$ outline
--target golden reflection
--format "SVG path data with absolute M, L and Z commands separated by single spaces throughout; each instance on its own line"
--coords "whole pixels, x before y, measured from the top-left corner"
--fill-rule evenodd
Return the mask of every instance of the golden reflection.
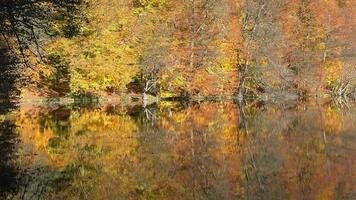
M 21 108 L 16 114 L 16 126 L 21 138 L 21 148 L 24 155 L 21 162 L 22 168 L 42 167 L 56 174 L 55 178 L 48 187 L 54 188 L 41 195 L 45 198 L 78 199 L 240 199 L 319 199 L 353 198 L 355 188 L 355 145 L 354 128 L 352 124 L 354 113 L 319 104 L 286 106 L 255 104 L 251 106 L 240 107 L 232 102 L 206 103 L 185 107 L 178 104 L 166 103 L 146 108 L 125 108 L 113 106 L 99 106 L 92 108 L 58 107 L 54 108 L 43 107 Z M 64 180 L 70 183 L 63 187 Z M 32 181 L 44 181 L 39 178 Z

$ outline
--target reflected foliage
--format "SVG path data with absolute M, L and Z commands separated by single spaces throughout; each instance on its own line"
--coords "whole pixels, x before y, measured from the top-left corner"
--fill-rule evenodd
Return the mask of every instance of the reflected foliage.
M 355 107 L 346 110 L 335 106 L 329 102 L 318 102 L 271 105 L 253 102 L 241 107 L 232 102 L 213 102 L 186 106 L 172 102 L 162 102 L 146 108 L 109 105 L 86 107 L 68 106 L 46 107 L 22 107 L 16 112 L 14 121 L 21 138 L 20 149 L 21 155 L 31 155 L 18 157 L 17 165 L 25 172 L 18 190 L 13 193 L 14 198 L 30 199 L 34 196 L 38 199 L 354 199 L 356 187 L 353 183 L 356 173 L 353 163 L 355 159 Z

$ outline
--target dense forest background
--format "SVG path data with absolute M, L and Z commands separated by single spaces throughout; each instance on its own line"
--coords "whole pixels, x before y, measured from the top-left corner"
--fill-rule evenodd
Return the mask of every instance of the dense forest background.
M 240 98 L 247 96 L 282 95 L 298 98 L 333 96 L 338 97 L 354 96 L 356 81 L 356 1 L 352 0 L 62 0 L 0 0 L 0 98 L 7 98 L 21 94 L 25 96 L 31 94 L 49 97 L 80 96 L 100 96 L 130 94 L 149 94 L 163 98 L 205 96 L 236 96 Z

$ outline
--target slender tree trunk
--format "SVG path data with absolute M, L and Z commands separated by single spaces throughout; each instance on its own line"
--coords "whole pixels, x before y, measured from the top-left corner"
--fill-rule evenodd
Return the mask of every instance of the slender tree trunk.
M 196 18 L 195 13 L 196 7 L 195 9 L 196 3 L 195 5 L 195 0 L 192 0 L 192 7 L 191 24 L 191 43 L 190 48 L 191 52 L 190 59 L 190 68 L 193 69 L 194 69 L 195 63 L 195 59 L 194 61 L 195 55 L 195 48 L 196 26 Z
M 239 99 L 243 99 L 243 97 L 245 94 L 245 79 L 246 81 L 247 74 L 246 74 L 248 69 L 249 61 L 245 61 L 245 63 L 242 70 L 239 73 L 239 83 L 237 95 Z
M 208 61 L 208 48 L 207 41 L 209 37 L 208 31 L 204 29 L 208 26 L 209 21 L 208 23 L 209 6 L 209 0 L 205 0 L 204 7 L 204 20 L 202 26 L 201 24 L 202 28 L 203 39 L 202 44 L 204 49 L 203 56 L 203 66 L 206 67 L 207 67 Z

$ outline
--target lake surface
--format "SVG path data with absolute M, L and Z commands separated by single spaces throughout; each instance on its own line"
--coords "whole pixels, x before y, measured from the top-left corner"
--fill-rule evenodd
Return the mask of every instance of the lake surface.
M 300 102 L 272 104 L 260 102 L 252 102 L 242 107 L 232 102 L 226 101 L 187 105 L 176 102 L 164 102 L 144 108 L 140 106 L 107 105 L 82 106 L 74 105 L 23 105 L 7 110 L 5 106 L 0 106 L 0 199 L 54 199 L 58 200 L 75 199 L 215 199 L 219 200 L 228 199 L 256 200 L 260 199 L 281 200 L 292 199 L 299 200 L 306 199 L 325 200 L 329 199 L 356 200 L 356 104 L 338 105 L 331 101 Z

